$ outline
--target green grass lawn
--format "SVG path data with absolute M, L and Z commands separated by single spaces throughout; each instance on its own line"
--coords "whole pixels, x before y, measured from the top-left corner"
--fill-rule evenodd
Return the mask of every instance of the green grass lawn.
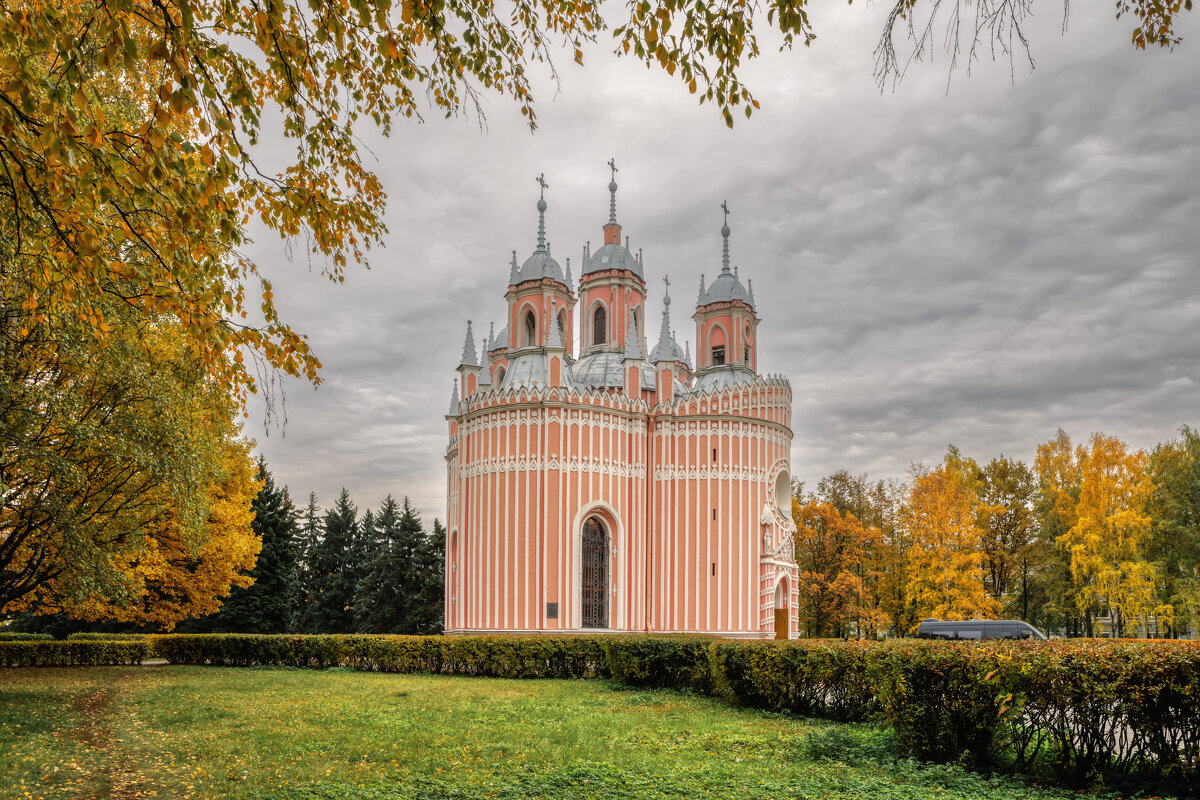
M 422 800 L 453 798 L 726 798 L 744 800 L 775 798 L 1045 798 L 1070 796 L 1066 792 L 1036 788 L 1011 778 L 987 778 L 952 767 L 925 767 L 897 758 L 887 728 L 829 723 L 730 707 L 713 699 L 662 691 L 638 691 L 599 681 L 531 681 L 274 669 L 164 667 L 4 669 L 0 676 L 0 798 L 376 798 Z

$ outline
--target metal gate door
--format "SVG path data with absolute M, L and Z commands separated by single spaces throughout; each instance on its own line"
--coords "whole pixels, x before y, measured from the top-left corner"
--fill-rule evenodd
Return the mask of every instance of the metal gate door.
M 582 590 L 581 595 L 583 627 L 602 628 L 608 627 L 608 580 L 607 538 L 604 528 L 597 519 L 587 519 L 582 532 Z

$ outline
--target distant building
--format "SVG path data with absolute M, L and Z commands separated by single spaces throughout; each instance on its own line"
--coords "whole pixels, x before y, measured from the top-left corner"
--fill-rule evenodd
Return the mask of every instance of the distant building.
M 796 582 L 790 502 L 791 388 L 786 378 L 762 376 L 757 369 L 758 325 L 753 289 L 730 267 L 728 222 L 722 227 L 721 270 L 707 286 L 702 275 L 694 315 L 697 365 L 672 334 L 668 293 L 653 346 L 648 349 L 644 311 L 646 288 L 641 252 L 630 251 L 617 220 L 615 166 L 601 248 L 584 247 L 576 288 L 568 259 L 565 271 L 546 244 L 544 181 L 535 251 L 519 266 L 513 252 L 507 283 L 507 325 L 488 335 L 481 355 L 469 322 L 449 411 L 446 631 L 452 633 L 588 631 L 699 632 L 759 638 L 796 635 Z

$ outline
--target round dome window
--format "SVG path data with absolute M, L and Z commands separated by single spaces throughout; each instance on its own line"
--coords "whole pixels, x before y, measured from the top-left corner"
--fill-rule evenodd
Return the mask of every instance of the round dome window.
M 775 502 L 777 507 L 784 516 L 790 516 L 791 512 L 791 490 L 790 475 L 786 470 L 782 470 L 776 478 L 774 490 L 775 494 Z

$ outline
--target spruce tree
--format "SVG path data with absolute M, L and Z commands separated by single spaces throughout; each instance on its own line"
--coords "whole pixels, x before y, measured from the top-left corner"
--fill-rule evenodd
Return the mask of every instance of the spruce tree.
M 294 609 L 290 627 L 293 632 L 301 632 L 303 615 L 313 596 L 312 575 L 311 563 L 313 554 L 321 537 L 322 527 L 319 507 L 316 501 L 315 493 L 310 493 L 307 506 L 303 515 L 297 546 L 297 577 L 295 583 L 293 605 Z
M 420 561 L 422 568 L 423 603 L 427 611 L 425 618 L 429 624 L 425 633 L 442 633 L 444 623 L 446 530 L 435 517 L 432 535 L 426 538 Z
M 313 547 L 307 562 L 310 596 L 300 615 L 300 631 L 306 633 L 352 633 L 355 629 L 352 611 L 355 587 L 353 578 L 354 566 L 351 562 L 357 530 L 357 512 L 347 491 L 344 487 L 335 506 L 324 515 L 321 538 Z
M 441 538 L 427 535 L 418 515 L 406 496 L 401 507 L 390 495 L 385 501 L 376 520 L 384 542 L 371 570 L 360 583 L 356 609 L 361 631 L 374 633 L 419 634 L 437 633 L 441 630 L 442 614 L 442 597 L 441 554 L 444 547 L 444 530 L 435 521 L 435 531 L 442 531 Z
M 287 631 L 293 610 L 297 560 L 297 540 L 298 526 L 297 513 L 285 487 L 277 487 L 263 457 L 259 458 L 258 477 L 262 486 L 252 505 L 255 515 L 251 528 L 262 540 L 262 548 L 251 574 L 255 582 L 247 588 L 235 587 L 215 618 L 214 629 L 219 632 L 255 633 L 282 633 Z
M 360 633 L 393 633 L 395 610 L 393 597 L 398 589 L 391 577 L 396 567 L 393 561 L 394 552 L 393 548 L 398 526 L 398 506 L 393 497 L 389 494 L 374 519 L 376 541 L 374 555 L 359 582 L 355 603 L 355 620 Z

